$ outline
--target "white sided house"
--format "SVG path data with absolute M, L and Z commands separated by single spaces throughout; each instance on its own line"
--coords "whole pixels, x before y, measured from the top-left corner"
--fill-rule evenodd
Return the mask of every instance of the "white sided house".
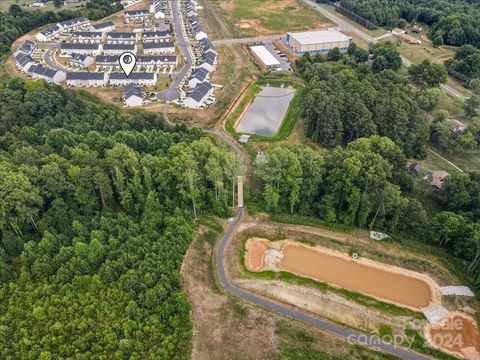
M 107 73 L 101 72 L 67 72 L 66 77 L 66 82 L 68 86 L 79 87 L 98 87 L 105 86 L 108 82 L 108 77 Z
M 97 70 L 99 69 L 108 68 L 112 69 L 115 68 L 120 67 L 119 61 L 119 57 L 115 55 L 100 55 L 96 56 L 95 62 Z
M 210 53 L 205 53 L 202 57 L 200 61 L 199 67 L 203 68 L 210 72 L 214 71 L 216 68 L 217 61 L 217 57 L 215 53 L 209 52 Z
M 187 95 L 187 96 L 183 101 L 184 106 L 188 108 L 194 108 L 198 109 L 204 107 L 205 107 L 205 102 L 209 96 L 211 96 L 213 90 L 213 86 L 207 82 L 205 82 L 196 85 L 195 89 Z
M 140 9 L 142 10 L 138 10 L 124 11 L 124 16 L 126 24 L 127 23 L 141 23 L 145 21 L 149 18 L 150 13 L 148 9 Z
M 164 31 L 151 31 L 143 32 L 142 36 L 142 40 L 144 43 L 147 42 L 160 42 L 169 40 L 171 38 L 171 34 L 170 31 L 166 30 Z
M 156 19 L 164 19 L 166 15 L 166 2 L 163 0 L 154 0 L 151 6 L 150 7 L 150 13 L 154 13 L 153 14 Z
M 74 67 L 83 68 L 88 67 L 94 64 L 94 60 L 93 57 L 84 54 L 72 53 L 70 55 L 69 62 L 72 67 Z
M 33 65 L 37 64 L 31 57 L 30 55 L 21 52 L 17 52 L 15 56 L 15 63 L 18 69 L 23 72 L 27 72 L 31 65 Z
M 112 21 L 106 21 L 108 22 L 104 22 L 97 24 L 92 25 L 93 32 L 94 31 L 108 32 L 115 31 L 115 26 Z
M 170 41 L 165 41 L 167 42 L 149 42 L 143 43 L 143 51 L 145 55 L 150 55 L 171 53 L 175 52 L 175 47 L 174 43 Z
M 50 68 L 45 67 L 40 64 L 34 64 L 30 66 L 27 72 L 34 79 L 42 79 L 48 82 L 58 84 L 66 79 L 66 74 L 62 71 L 57 71 Z
M 70 55 L 74 53 L 88 55 L 99 55 L 102 51 L 102 44 L 98 44 L 84 43 L 86 44 L 78 43 L 60 43 L 60 50 L 62 55 Z
M 125 86 L 124 95 L 124 103 L 126 107 L 130 107 L 139 106 L 143 105 L 143 94 L 140 85 L 132 83 L 130 83 Z
M 138 37 L 137 33 L 131 32 L 109 32 L 106 39 L 108 43 L 117 44 L 129 44 L 134 43 L 137 41 Z
M 143 86 L 154 86 L 157 81 L 157 74 L 149 72 L 132 72 L 128 77 L 122 72 L 111 72 L 110 75 L 110 85 L 115 86 L 124 86 L 128 84 L 128 83 L 132 83 L 137 84 Z
M 61 27 L 57 25 L 53 25 L 43 30 L 36 34 L 36 40 L 40 42 L 47 42 L 52 40 L 56 37 L 61 33 Z
M 199 84 L 204 82 L 208 82 L 210 78 L 209 72 L 205 69 L 203 68 L 199 68 L 192 72 L 192 74 L 188 80 L 188 84 L 190 88 L 194 88 Z
M 27 40 L 21 44 L 17 51 L 23 53 L 27 55 L 31 55 L 37 48 L 37 46 L 34 42 Z
M 120 55 L 125 52 L 131 52 L 135 54 L 137 51 L 137 47 L 134 43 L 126 44 L 114 44 L 108 43 L 104 45 L 103 46 L 103 54 L 106 55 Z
M 83 43 L 101 43 L 103 39 L 103 33 L 98 31 L 93 32 L 87 31 L 81 31 L 79 32 L 74 32 L 73 31 L 71 40 L 74 42 Z
M 178 60 L 176 55 L 144 55 L 139 57 L 138 55 L 136 65 L 146 67 L 162 68 L 163 67 L 176 67 L 178 64 Z
M 90 22 L 87 18 L 83 17 L 77 17 L 79 18 L 69 19 L 71 20 L 66 20 L 57 24 L 57 25 L 61 27 L 63 33 L 64 32 L 69 32 L 82 28 L 88 29 L 90 26 Z

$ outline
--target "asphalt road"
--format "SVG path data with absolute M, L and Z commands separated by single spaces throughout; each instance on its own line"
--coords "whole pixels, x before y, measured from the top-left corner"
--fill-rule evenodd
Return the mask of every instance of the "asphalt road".
M 56 44 L 49 45 L 44 55 L 44 61 L 47 66 L 53 69 L 60 71 L 66 71 L 66 68 L 63 67 L 53 59 L 53 55 L 60 46 L 60 43 L 54 43 Z
M 274 41 L 280 40 L 286 35 L 282 34 L 277 34 L 273 35 L 269 35 L 252 37 L 241 38 L 225 39 L 216 40 L 211 42 L 215 45 L 223 45 L 246 44 L 251 44 L 270 43 Z
M 319 12 L 326 17 L 340 25 L 344 30 L 351 31 L 364 40 L 368 42 L 375 43 L 377 42 L 377 40 L 349 22 L 341 18 L 334 13 L 311 0 L 301 0 L 306 4 L 314 9 Z M 452 96 L 458 98 L 462 101 L 466 101 L 466 97 L 456 90 L 450 86 L 445 84 L 441 84 L 440 87 L 443 91 Z M 402 56 L 401 56 L 403 64 L 407 67 L 409 67 L 413 64 L 410 60 Z
M 183 30 L 182 17 L 179 11 L 178 2 L 176 0 L 170 1 L 173 26 L 176 36 L 177 44 L 181 51 L 184 57 L 185 61 L 184 65 L 180 71 L 176 73 L 174 80 L 168 89 L 161 91 L 157 93 L 157 97 L 159 100 L 170 101 L 177 99 L 180 95 L 177 89 L 189 71 L 191 67 L 192 63 L 192 59 L 189 50 L 189 44 L 185 38 Z
M 242 299 L 263 307 L 275 312 L 307 323 L 319 329 L 328 331 L 342 337 L 363 345 L 372 346 L 400 357 L 404 359 L 413 360 L 425 360 L 430 358 L 426 356 L 418 354 L 412 351 L 402 348 L 380 341 L 376 338 L 350 330 L 329 322 L 321 320 L 290 308 L 268 300 L 233 286 L 228 279 L 225 272 L 224 260 L 226 247 L 231 237 L 234 233 L 238 225 L 243 220 L 244 208 L 238 208 L 236 218 L 229 226 L 221 241 L 216 254 L 216 260 L 219 279 L 223 287 L 230 293 Z

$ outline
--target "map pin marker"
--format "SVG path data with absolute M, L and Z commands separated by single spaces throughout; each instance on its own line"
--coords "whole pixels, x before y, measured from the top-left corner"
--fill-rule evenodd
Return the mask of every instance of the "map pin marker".
M 126 52 L 122 54 L 121 54 L 119 58 L 119 62 L 122 69 L 126 76 L 128 77 L 134 68 L 136 63 L 136 58 L 134 54 L 130 52 Z

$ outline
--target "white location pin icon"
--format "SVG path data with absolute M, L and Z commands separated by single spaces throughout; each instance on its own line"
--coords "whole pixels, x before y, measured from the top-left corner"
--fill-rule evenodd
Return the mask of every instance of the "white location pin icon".
M 119 60 L 120 65 L 126 76 L 128 77 L 134 68 L 136 63 L 136 57 L 133 53 L 129 52 L 124 52 L 124 53 L 120 55 Z

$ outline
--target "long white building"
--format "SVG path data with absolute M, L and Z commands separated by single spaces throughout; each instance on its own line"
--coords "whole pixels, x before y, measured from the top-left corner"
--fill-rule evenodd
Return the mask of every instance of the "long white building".
M 132 72 L 128 77 L 122 72 L 111 72 L 110 75 L 110 85 L 115 86 L 124 86 L 130 83 L 137 84 L 143 86 L 154 86 L 157 81 L 157 74 L 148 72 Z
M 67 72 L 66 77 L 66 82 L 68 86 L 81 87 L 97 87 L 106 86 L 108 82 L 108 75 L 103 72 Z

